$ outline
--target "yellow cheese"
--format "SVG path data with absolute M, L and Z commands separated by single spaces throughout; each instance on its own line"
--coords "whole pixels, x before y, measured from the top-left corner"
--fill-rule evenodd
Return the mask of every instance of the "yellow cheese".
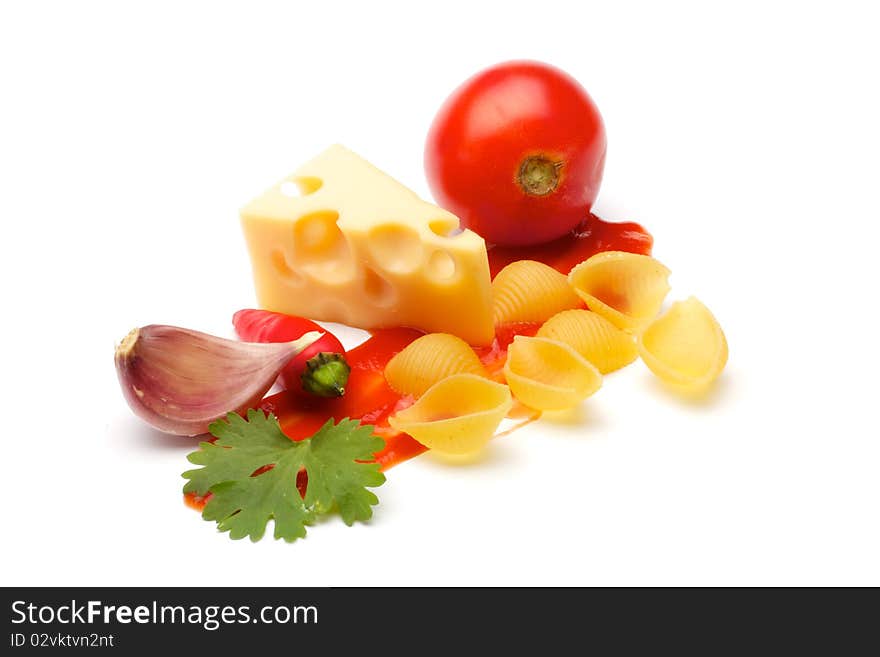
M 459 231 L 458 217 L 423 200 L 407 188 L 344 147 L 335 144 L 241 209 L 242 226 L 251 257 L 258 302 L 265 309 L 364 328 L 408 326 L 431 332 L 452 333 L 475 345 L 489 344 L 493 337 L 490 273 L 484 240 L 469 230 Z

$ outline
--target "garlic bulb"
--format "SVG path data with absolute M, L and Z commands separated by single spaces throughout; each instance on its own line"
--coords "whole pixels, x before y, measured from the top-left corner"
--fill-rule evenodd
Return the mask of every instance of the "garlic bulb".
M 231 412 L 240 412 L 255 406 L 271 387 L 282 368 L 301 351 L 323 335 L 313 331 L 290 343 L 249 343 L 230 340 L 183 328 L 163 325 L 150 325 L 132 330 L 115 350 L 115 365 L 124 396 L 135 414 L 160 431 L 178 435 L 197 435 L 207 432 L 209 424 Z

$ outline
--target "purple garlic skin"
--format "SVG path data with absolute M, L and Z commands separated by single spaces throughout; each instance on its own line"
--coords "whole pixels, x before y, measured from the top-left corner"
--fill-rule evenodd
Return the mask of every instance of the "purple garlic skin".
M 282 368 L 300 352 L 322 336 L 321 332 L 313 331 L 292 342 L 280 343 L 250 343 L 231 340 L 184 328 L 164 325 L 148 325 L 131 331 L 115 350 L 115 364 L 122 391 L 133 412 L 154 428 L 169 434 L 191 436 L 207 433 L 209 424 L 231 412 L 242 412 L 257 405 L 275 381 Z

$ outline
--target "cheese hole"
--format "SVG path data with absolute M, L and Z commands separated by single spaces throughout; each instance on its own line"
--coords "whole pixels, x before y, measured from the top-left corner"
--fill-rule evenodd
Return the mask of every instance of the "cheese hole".
M 291 180 L 282 182 L 279 188 L 280 193 L 285 196 L 292 198 L 296 198 L 308 195 L 317 191 L 323 184 L 321 179 L 314 177 L 298 177 Z
M 331 210 L 323 210 L 303 216 L 294 225 L 294 241 L 295 261 L 302 270 L 328 284 L 339 284 L 350 281 L 354 277 L 355 271 L 350 245 L 337 224 L 340 214 Z
M 392 284 L 371 268 L 367 267 L 364 270 L 365 275 L 364 284 L 364 291 L 368 299 L 375 305 L 379 307 L 385 308 L 393 306 L 397 300 L 396 292 Z
M 400 274 L 411 273 L 419 267 L 422 261 L 422 245 L 420 237 L 414 229 L 397 225 L 386 225 L 375 228 L 368 234 L 368 243 L 370 252 L 377 264 L 387 271 Z
M 274 249 L 271 253 L 271 261 L 275 269 L 279 276 L 292 285 L 299 286 L 304 282 L 302 276 L 297 272 L 291 268 L 283 252 L 279 249 Z
M 453 217 L 443 217 L 435 219 L 429 222 L 429 227 L 432 232 L 441 237 L 454 237 L 460 234 L 464 231 L 456 217 L 452 216 Z
M 446 281 L 452 278 L 456 272 L 456 266 L 455 259 L 447 252 L 442 250 L 438 250 L 433 252 L 429 258 L 427 265 L 427 273 L 432 279 Z

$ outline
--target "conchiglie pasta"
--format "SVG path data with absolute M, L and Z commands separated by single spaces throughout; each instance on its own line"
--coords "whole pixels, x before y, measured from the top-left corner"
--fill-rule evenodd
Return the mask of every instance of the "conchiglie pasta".
M 568 284 L 565 276 L 547 265 L 536 261 L 522 260 L 511 263 L 503 268 L 492 281 L 493 308 L 493 318 L 496 325 L 512 322 L 543 322 L 562 310 L 581 307 L 583 304 Z
M 639 338 L 639 352 L 649 369 L 662 380 L 680 389 L 697 392 L 707 387 L 719 376 L 726 364 L 728 356 L 728 347 L 724 333 L 712 313 L 697 298 L 692 298 L 674 303 L 667 312 L 649 325 Z
M 598 368 L 601 373 L 605 374 L 621 368 L 634 361 L 639 354 L 634 337 L 618 328 L 597 313 L 580 309 L 564 311 L 553 316 L 537 331 L 537 336 L 551 339 L 567 344 Z
M 597 253 L 571 270 L 568 280 L 578 296 L 585 301 L 588 308 L 602 316 L 622 330 L 637 331 L 656 316 L 669 289 L 668 278 L 670 271 L 661 263 L 649 256 L 616 251 Z
M 443 333 L 433 333 L 422 336 L 411 343 L 388 362 L 384 371 L 385 377 L 390 387 L 399 393 L 419 397 L 434 384 L 451 375 L 466 373 L 482 376 L 486 375 L 485 370 L 473 349 L 459 337 Z
M 573 407 L 594 393 L 602 386 L 602 376 L 598 369 L 568 345 L 549 338 L 517 336 L 509 347 L 507 361 L 504 368 L 505 377 L 512 393 L 523 404 L 539 410 L 557 410 Z
M 491 439 L 500 423 L 512 406 L 511 394 L 507 386 L 472 374 L 459 374 L 445 378 L 429 388 L 415 404 L 388 418 L 392 427 L 408 434 L 424 446 L 445 454 L 466 454 L 478 451 Z

